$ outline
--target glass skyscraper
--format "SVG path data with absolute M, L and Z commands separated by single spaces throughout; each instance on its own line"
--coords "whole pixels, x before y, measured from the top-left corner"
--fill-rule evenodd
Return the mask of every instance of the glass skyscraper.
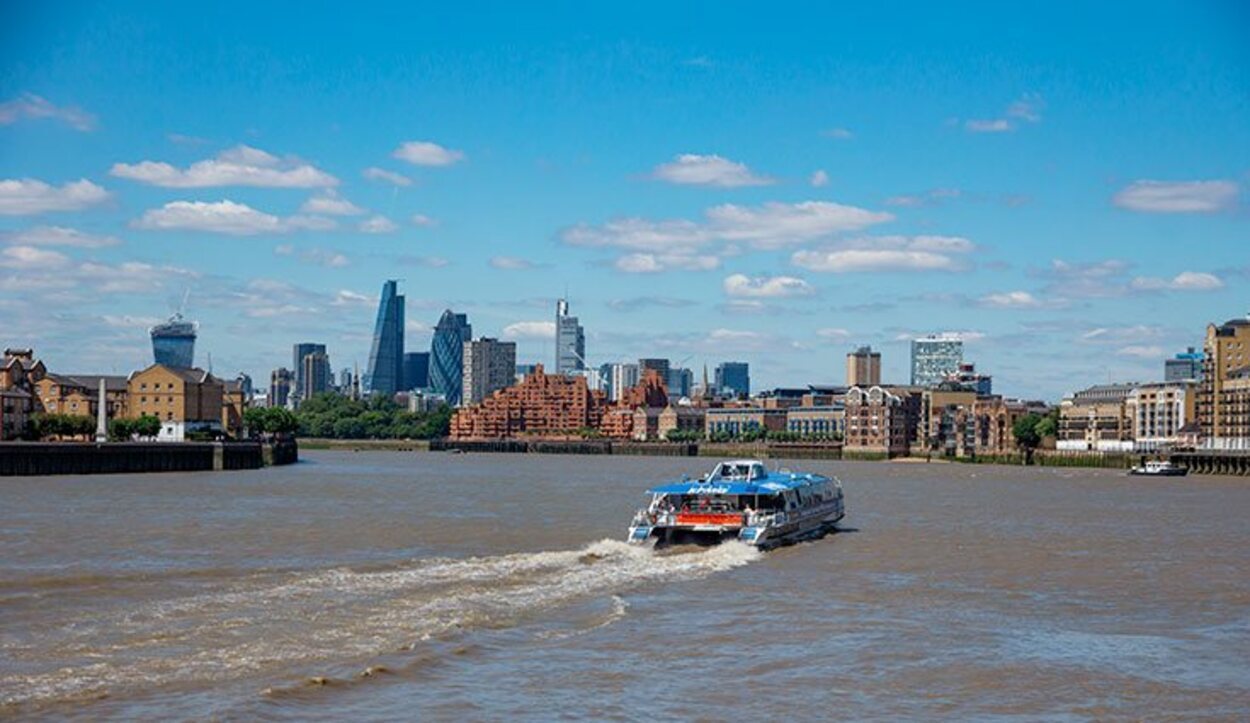
M 326 345 L 317 343 L 298 343 L 293 346 L 293 357 L 294 383 L 290 392 L 300 400 L 309 399 L 312 395 L 306 392 L 307 387 L 306 376 L 306 368 L 304 362 L 305 356 L 316 353 L 326 354 Z
M 430 352 L 405 352 L 404 357 L 404 369 L 403 390 L 408 391 L 429 388 L 429 382 Z
M 585 345 L 584 330 L 577 317 L 569 315 L 569 307 L 566 299 L 557 300 L 556 316 L 556 374 L 568 374 L 585 369 Z
M 465 342 L 471 340 L 472 330 L 465 314 L 458 314 L 446 309 L 433 331 L 429 371 L 430 386 L 434 392 L 443 396 L 449 405 L 457 406 L 461 403 L 463 378 L 463 347 Z
M 180 313 L 173 315 L 168 321 L 151 327 L 150 334 L 153 346 L 154 359 L 157 364 L 177 368 L 193 368 L 194 349 L 197 333 L 196 322 L 185 321 Z
M 397 293 L 397 281 L 388 279 L 383 286 L 368 364 L 369 388 L 371 393 L 392 395 L 401 390 L 403 379 L 404 327 L 405 323 L 404 296 Z
M 746 397 L 750 395 L 749 363 L 744 362 L 724 362 L 716 367 L 715 372 L 714 392 L 720 394 L 728 392 L 736 397 Z
M 957 335 L 943 334 L 913 339 L 911 343 L 911 385 L 929 387 L 938 385 L 950 374 L 958 372 L 963 359 L 963 342 Z

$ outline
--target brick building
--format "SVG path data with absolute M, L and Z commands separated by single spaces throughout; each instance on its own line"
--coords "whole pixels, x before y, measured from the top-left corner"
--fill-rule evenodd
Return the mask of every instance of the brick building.
M 190 431 L 222 432 L 225 389 L 223 382 L 204 370 L 192 368 L 176 368 L 155 364 L 131 375 L 128 381 L 127 418 L 138 418 L 145 415 L 154 416 L 161 420 L 162 426 L 157 438 L 161 441 L 184 441 Z
M 459 409 L 452 418 L 450 434 L 452 439 L 489 439 L 510 438 L 525 435 L 555 437 L 576 435 L 580 429 L 600 429 L 607 405 L 605 394 L 589 390 L 585 377 L 545 374 L 542 365 L 536 365 L 535 372 L 526 375 L 521 383 L 495 392 L 479 404 Z
M 894 390 L 879 386 L 865 388 L 856 386 L 846 392 L 844 449 L 848 452 L 883 454 L 890 456 L 903 456 L 909 453 L 919 414 L 919 396 L 907 390 Z

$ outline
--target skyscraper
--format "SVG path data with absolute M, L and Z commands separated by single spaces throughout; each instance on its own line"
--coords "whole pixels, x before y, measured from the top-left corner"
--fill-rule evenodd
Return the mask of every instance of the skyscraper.
M 384 283 L 377 316 L 368 367 L 370 393 L 392 395 L 399 391 L 403 380 L 404 327 L 405 321 L 404 296 L 397 293 L 397 281 L 389 280 Z
M 446 310 L 433 331 L 430 362 L 430 386 L 435 393 L 442 395 L 450 406 L 457 406 L 461 403 L 463 372 L 463 344 L 471 339 L 472 329 L 465 315 Z
M 310 354 L 317 353 L 326 354 L 326 347 L 323 343 L 305 343 L 293 344 L 293 363 L 292 368 L 294 376 L 291 392 L 298 400 L 308 398 L 311 394 L 305 394 L 306 384 L 304 358 Z
M 402 389 L 406 391 L 429 388 L 429 383 L 430 352 L 406 352 L 403 356 L 404 361 L 403 368 L 403 380 Z
M 846 361 L 846 384 L 849 388 L 853 386 L 868 387 L 881 384 L 881 354 L 868 346 L 862 346 L 847 354 Z
M 501 342 L 495 339 L 485 337 L 478 340 L 466 341 L 463 345 L 463 357 L 462 404 L 472 404 L 480 402 L 497 390 L 511 386 L 515 378 L 516 354 L 516 344 L 512 342 Z
M 1188 347 L 1186 352 L 1176 354 L 1174 358 L 1165 360 L 1164 372 L 1164 380 L 1168 382 L 1195 380 L 1201 380 L 1203 375 L 1203 366 L 1204 354 L 1193 347 Z
M 675 398 L 680 397 L 688 397 L 691 393 L 694 381 L 694 376 L 692 371 L 686 368 L 675 367 L 671 367 L 666 380 L 666 386 L 670 395 Z
M 182 368 L 193 368 L 194 350 L 198 327 L 196 323 L 184 320 L 181 313 L 175 313 L 168 321 L 151 327 L 149 331 L 151 337 L 155 362 L 169 367 Z
M 306 354 L 302 360 L 300 375 L 303 381 L 303 390 L 299 400 L 305 401 L 318 394 L 328 392 L 332 384 L 332 371 L 328 356 L 322 349 Z
M 714 389 L 717 394 L 729 393 L 737 397 L 745 397 L 750 395 L 749 365 L 745 362 L 723 362 L 715 368 L 714 379 Z
M 615 363 L 610 365 L 608 376 L 608 387 L 611 401 L 619 401 L 626 390 L 630 389 L 638 385 L 640 378 L 639 368 L 637 364 L 627 363 Z
M 669 376 L 670 362 L 668 359 L 660 358 L 640 358 L 638 363 L 640 380 L 646 377 L 648 371 L 653 371 L 657 373 L 662 381 L 667 385 Z
M 277 368 L 271 373 L 271 377 L 268 398 L 268 407 L 287 407 L 293 383 L 293 375 L 291 371 L 285 368 Z
M 556 374 L 568 374 L 585 368 L 585 348 L 584 329 L 579 323 L 578 317 L 570 316 L 567 299 L 561 299 L 557 301 L 556 314 Z
M 911 384 L 915 386 L 935 386 L 943 381 L 949 374 L 957 372 L 963 359 L 963 341 L 955 334 L 942 334 L 913 339 L 911 343 Z

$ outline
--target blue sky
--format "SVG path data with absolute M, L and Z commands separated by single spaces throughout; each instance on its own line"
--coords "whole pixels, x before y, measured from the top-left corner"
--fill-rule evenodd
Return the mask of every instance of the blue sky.
M 263 380 L 299 340 L 325 342 L 335 367 L 365 364 L 377 296 L 385 278 L 400 278 L 408 299 L 409 349 L 422 348 L 443 307 L 468 313 L 476 333 L 517 339 L 519 361 L 550 361 L 553 300 L 566 290 L 585 326 L 591 363 L 664 355 L 695 368 L 729 359 L 750 360 L 755 386 L 840 382 L 848 349 L 866 342 L 882 349 L 887 379 L 905 383 L 910 335 L 952 331 L 966 335 L 966 353 L 1004 394 L 1055 398 L 1087 383 L 1158 378 L 1164 357 L 1201 341 L 1205 324 L 1250 312 L 1250 105 L 1250 11 L 1241 3 L 1052 4 L 1028 9 L 993 4 L 749 5 L 514 6 L 319 5 L 41 2 L 0 8 L 0 343 L 34 347 L 55 371 L 125 373 L 150 361 L 145 327 L 169 313 L 189 288 L 188 315 L 202 322 L 196 361 L 226 376 L 242 369 Z

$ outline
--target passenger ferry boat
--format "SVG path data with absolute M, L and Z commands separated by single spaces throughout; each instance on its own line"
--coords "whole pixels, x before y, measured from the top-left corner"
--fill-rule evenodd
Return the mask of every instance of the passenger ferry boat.
M 845 513 L 842 487 L 837 479 L 809 473 L 795 473 L 784 469 L 770 472 L 760 460 L 731 460 L 719 463 L 709 475 L 697 480 L 686 479 L 650 489 L 651 500 L 647 507 L 638 511 L 631 522 L 628 539 L 630 543 L 645 544 L 652 540 L 659 546 L 674 544 L 715 544 L 725 540 L 734 539 L 765 549 L 818 536 L 832 530 Z
M 1133 466 L 1129 471 L 1129 475 L 1138 476 L 1184 476 L 1188 473 L 1188 468 L 1175 466 L 1168 461 L 1159 461 L 1152 460 L 1146 461 L 1144 465 Z

